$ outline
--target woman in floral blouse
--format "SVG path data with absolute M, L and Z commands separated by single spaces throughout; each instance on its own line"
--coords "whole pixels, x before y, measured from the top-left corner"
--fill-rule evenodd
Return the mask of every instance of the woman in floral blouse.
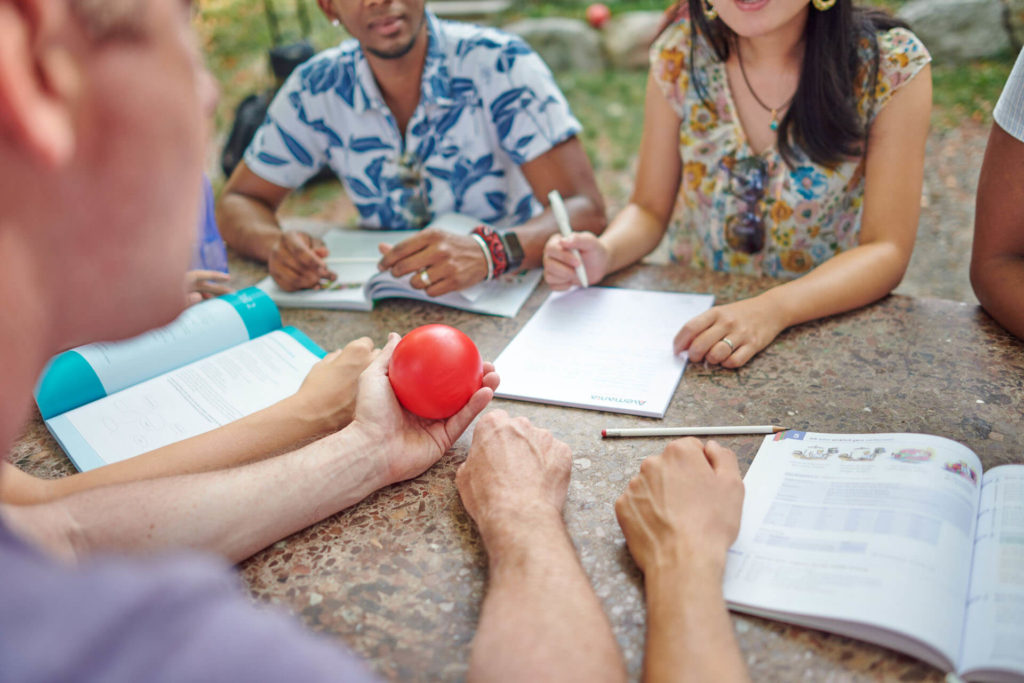
M 579 252 L 591 283 L 651 253 L 666 234 L 672 260 L 687 265 L 788 280 L 756 297 L 716 307 L 684 324 L 674 340 L 675 352 L 689 351 L 689 358 L 734 368 L 744 364 L 789 326 L 864 306 L 888 294 L 900 281 L 910 258 L 917 227 L 931 99 L 930 56 L 918 39 L 897 21 L 878 11 L 855 7 L 851 0 L 689 0 L 670 9 L 671 22 L 652 46 L 643 136 L 632 200 L 600 237 L 585 233 L 550 238 L 544 253 L 545 277 L 554 290 L 576 285 L 574 248 Z

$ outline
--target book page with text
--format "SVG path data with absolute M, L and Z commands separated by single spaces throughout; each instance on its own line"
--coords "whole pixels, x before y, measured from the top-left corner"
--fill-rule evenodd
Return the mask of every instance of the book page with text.
M 745 478 L 746 492 L 740 534 L 729 555 L 724 591 L 730 606 L 829 630 L 897 648 L 895 641 L 878 628 L 901 634 L 916 642 L 899 648 L 949 671 L 957 660 L 961 640 L 980 485 L 980 462 L 973 452 L 955 441 L 921 434 L 818 434 L 792 431 L 766 437 Z
M 285 331 L 276 331 L 205 358 L 66 413 L 51 428 L 60 442 L 87 443 L 103 463 L 113 463 L 197 435 L 257 411 L 295 393 L 318 358 Z M 73 433 L 61 434 L 62 429 Z
M 979 513 L 961 667 L 966 680 L 1020 680 L 1024 675 L 1024 465 L 997 466 L 984 475 Z M 998 673 L 1012 674 L 1001 678 Z

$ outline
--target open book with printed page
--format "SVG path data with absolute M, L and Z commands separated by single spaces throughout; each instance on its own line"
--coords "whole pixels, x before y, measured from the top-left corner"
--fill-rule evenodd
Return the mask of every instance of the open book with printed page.
M 371 311 L 376 301 L 391 298 L 417 299 L 467 311 L 514 318 L 544 275 L 541 268 L 510 274 L 436 297 L 429 296 L 424 290 L 412 287 L 410 280 L 415 274 L 396 278 L 388 272 L 379 272 L 377 263 L 381 257 L 378 247 L 379 243 L 396 244 L 416 235 L 418 231 L 371 230 L 331 228 L 322 237 L 331 257 L 339 260 L 328 265 L 339 277 L 323 289 L 285 292 L 268 276 L 256 285 L 264 291 L 281 307 L 317 308 Z M 427 226 L 467 236 L 480 222 L 460 214 L 446 214 L 438 217 Z
M 915 657 L 967 681 L 1024 681 L 1024 465 L 1001 465 L 983 473 L 979 457 L 964 445 L 942 437 L 920 434 L 827 434 L 791 431 L 766 437 L 744 479 L 746 491 L 740 533 L 729 554 L 723 593 L 731 609 L 865 640 Z
M 38 381 L 34 396 L 45 424 L 78 470 L 84 471 L 119 461 L 198 435 L 262 409 L 295 393 L 314 364 L 326 353 L 298 328 L 283 327 L 277 306 L 259 289 L 250 288 L 190 306 L 171 324 L 124 341 L 88 344 L 62 353 L 51 359 Z

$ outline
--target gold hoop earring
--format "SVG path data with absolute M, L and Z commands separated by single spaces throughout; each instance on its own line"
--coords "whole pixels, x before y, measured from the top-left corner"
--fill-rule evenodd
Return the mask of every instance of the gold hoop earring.
M 832 8 L 835 4 L 837 0 L 812 0 L 814 7 L 819 11 L 823 12 L 828 10 Z
M 718 13 L 716 8 L 711 4 L 710 0 L 703 0 L 703 13 L 707 20 L 712 21 L 718 17 Z M 820 0 L 815 0 L 816 3 Z M 830 0 L 833 2 L 836 0 Z

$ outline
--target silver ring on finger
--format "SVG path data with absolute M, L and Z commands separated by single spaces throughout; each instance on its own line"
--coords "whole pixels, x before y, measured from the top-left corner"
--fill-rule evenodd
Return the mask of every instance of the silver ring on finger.
M 419 274 L 419 278 L 425 287 L 430 287 L 432 283 L 431 282 L 427 269 L 423 269 Z
M 733 341 L 731 340 L 727 337 L 724 337 L 720 340 L 724 343 L 730 348 L 730 353 L 731 353 L 736 350 Z

